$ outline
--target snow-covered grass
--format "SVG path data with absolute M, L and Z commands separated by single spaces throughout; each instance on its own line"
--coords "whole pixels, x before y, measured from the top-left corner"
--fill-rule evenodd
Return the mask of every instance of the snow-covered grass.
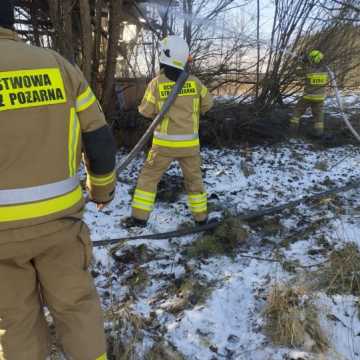
M 204 259 L 190 259 L 182 253 L 189 243 L 196 241 L 199 235 L 169 240 L 140 240 L 128 242 L 117 254 L 121 261 L 115 261 L 104 248 L 95 249 L 95 279 L 105 310 L 130 299 L 133 312 L 146 319 L 153 319 L 144 332 L 144 337 L 138 346 L 138 359 L 143 359 L 146 352 L 161 337 L 190 360 L 237 359 L 259 360 L 291 358 L 291 349 L 272 345 L 264 331 L 264 309 L 268 293 L 274 284 L 289 284 L 310 276 L 319 266 L 311 266 L 325 262 L 331 250 L 342 246 L 348 242 L 355 242 L 360 245 L 360 222 L 357 216 L 360 203 L 359 190 L 353 190 L 321 203 L 310 202 L 265 219 L 277 224 L 271 231 L 263 223 L 249 224 L 249 242 L 232 258 L 221 256 Z M 253 168 L 252 175 L 246 177 L 242 172 L 243 152 L 239 150 L 203 150 L 205 181 L 215 216 L 226 210 L 238 214 L 264 207 L 278 205 L 337 186 L 343 185 L 360 177 L 360 150 L 352 145 L 330 149 L 320 149 L 300 141 L 292 141 L 285 144 L 254 148 L 246 166 Z M 140 157 L 121 177 L 124 181 L 120 182 L 113 203 L 99 213 L 91 203 L 87 205 L 85 219 L 91 230 L 93 240 L 116 238 L 129 235 L 169 231 L 191 220 L 184 192 L 177 203 L 158 202 L 146 229 L 134 229 L 129 232 L 121 226 L 121 220 L 130 214 L 131 193 L 144 157 Z M 329 338 L 331 349 L 324 359 L 360 359 L 360 323 L 358 318 L 356 296 L 340 294 L 331 296 L 314 289 L 323 329 Z M 166 303 L 181 300 L 180 284 L 192 278 L 211 289 L 206 300 L 199 302 L 190 300 L 177 312 L 167 311 Z M 147 283 L 134 289 L 134 277 L 140 268 L 147 273 Z M 167 172 L 172 178 L 182 175 L 175 163 Z M 318 227 L 305 231 L 314 223 L 318 223 Z

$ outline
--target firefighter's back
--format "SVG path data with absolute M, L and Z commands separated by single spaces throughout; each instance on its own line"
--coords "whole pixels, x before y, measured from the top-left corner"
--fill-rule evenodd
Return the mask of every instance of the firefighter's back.
M 1 28 L 0 33 L 0 120 L 1 124 L 0 141 L 1 145 L 0 158 L 0 230 L 34 224 L 57 218 L 64 214 L 78 211 L 82 206 L 82 197 L 81 190 L 74 178 L 77 166 L 80 161 L 80 126 L 76 118 L 75 107 L 77 79 L 75 70 L 55 52 L 31 46 L 19 41 L 12 31 Z M 42 187 L 50 184 L 60 184 L 57 188 Z M 66 188 L 60 189 L 61 181 L 67 181 Z M 68 178 L 73 178 L 72 183 Z

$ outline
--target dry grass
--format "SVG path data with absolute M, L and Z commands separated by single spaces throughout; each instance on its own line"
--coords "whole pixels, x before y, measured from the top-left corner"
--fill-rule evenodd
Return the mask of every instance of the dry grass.
M 106 320 L 111 322 L 112 326 L 111 333 L 108 338 L 109 342 L 109 358 L 113 360 L 140 360 L 138 356 L 137 346 L 141 341 L 143 337 L 143 331 L 147 322 L 133 311 L 130 302 L 129 302 L 117 307 L 119 308 L 112 307 L 105 315 Z
M 334 250 L 330 255 L 328 264 L 318 272 L 319 285 L 318 285 L 321 289 L 325 289 L 328 294 L 351 294 L 356 296 L 360 296 L 360 254 L 358 246 L 354 243 L 349 243 L 339 250 Z
M 204 258 L 217 255 L 227 255 L 231 256 L 235 255 L 235 251 L 239 245 L 243 244 L 247 239 L 248 233 L 244 224 L 237 217 L 228 217 L 212 232 L 207 233 L 188 248 L 186 252 L 189 257 L 200 257 Z
M 298 348 L 303 348 L 308 351 L 319 352 L 325 351 L 328 347 L 328 341 L 320 327 L 318 316 L 318 311 L 305 288 L 297 287 L 292 288 L 285 286 L 276 285 L 271 290 L 267 300 L 267 304 L 264 313 L 266 320 L 265 331 L 274 344 Z
M 170 346 L 164 343 L 158 343 L 146 354 L 144 360 L 183 360 L 185 359 L 182 354 L 181 354 Z

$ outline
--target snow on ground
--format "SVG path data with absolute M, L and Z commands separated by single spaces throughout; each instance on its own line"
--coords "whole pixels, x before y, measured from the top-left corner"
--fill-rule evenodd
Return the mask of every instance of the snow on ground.
M 300 275 L 285 271 L 279 263 L 241 257 L 241 253 L 233 258 L 219 257 L 185 262 L 181 254 L 183 247 L 197 239 L 199 234 L 178 239 L 166 240 L 140 240 L 128 242 L 120 254 L 145 243 L 152 255 L 149 259 L 141 262 L 138 267 L 148 273 L 149 280 L 134 298 L 133 310 L 145 317 L 155 312 L 166 339 L 189 360 L 213 360 L 217 359 L 280 360 L 291 350 L 273 346 L 262 331 L 263 319 L 262 313 L 267 293 L 273 283 L 291 281 Z M 217 216 L 225 211 L 239 214 L 252 210 L 281 204 L 337 186 L 343 185 L 360 177 L 360 149 L 350 146 L 328 149 L 320 149 L 300 141 L 292 141 L 287 144 L 252 148 L 252 159 L 246 162 L 241 149 L 216 150 L 203 149 L 203 170 L 211 206 Z M 251 228 L 246 254 L 269 260 L 280 254 L 285 259 L 307 267 L 325 260 L 321 251 L 320 238 L 340 246 L 344 242 L 355 241 L 360 245 L 360 221 L 357 216 L 360 203 L 359 190 L 353 190 L 339 196 L 343 211 L 337 211 L 337 205 L 330 202 L 317 206 L 311 204 L 298 206 L 296 210 L 281 212 L 279 229 L 268 232 Z M 93 240 L 117 238 L 135 234 L 143 234 L 176 230 L 179 225 L 191 222 L 191 217 L 187 209 L 185 194 L 181 194 L 177 202 L 158 201 L 147 228 L 127 230 L 121 226 L 121 220 L 130 215 L 131 194 L 135 185 L 137 175 L 145 156 L 137 159 L 129 169 L 123 173 L 113 203 L 99 213 L 92 204 L 88 204 L 85 219 L 91 230 Z M 355 300 L 352 296 L 338 296 L 330 297 L 321 293 L 317 300 L 322 310 L 322 323 L 331 340 L 332 349 L 325 359 L 360 359 L 360 327 Z M 134 267 L 132 263 L 115 263 L 105 248 L 95 249 L 96 266 L 93 273 L 105 308 L 122 301 L 133 292 L 127 281 L 133 274 Z M 174 296 L 168 289 L 176 280 L 190 271 L 191 275 L 207 286 L 211 286 L 211 291 L 207 300 L 174 314 L 165 309 Z M 305 224 L 321 220 L 325 224 L 305 238 L 300 238 L 286 249 L 278 245 L 295 228 L 300 228 Z M 182 175 L 175 163 L 167 172 L 171 181 Z M 253 170 L 247 178 L 243 172 L 244 164 Z M 144 349 L 151 344 L 151 340 L 142 342 Z

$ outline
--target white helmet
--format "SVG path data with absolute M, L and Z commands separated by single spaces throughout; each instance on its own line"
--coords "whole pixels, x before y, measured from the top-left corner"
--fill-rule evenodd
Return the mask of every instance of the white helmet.
M 183 70 L 188 60 L 190 54 L 189 47 L 186 41 L 182 38 L 178 36 L 169 36 L 165 38 L 160 42 L 160 60 L 159 58 L 160 63 L 179 69 Z

